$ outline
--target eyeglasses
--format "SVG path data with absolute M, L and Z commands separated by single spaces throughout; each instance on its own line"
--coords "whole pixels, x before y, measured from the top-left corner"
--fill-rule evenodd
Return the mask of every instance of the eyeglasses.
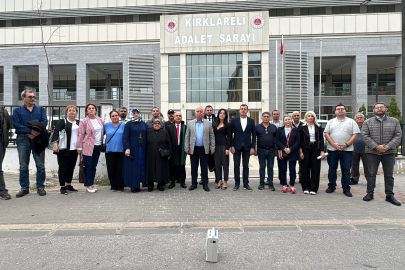
M 26 96 L 26 98 L 31 99 L 36 99 L 36 96 Z
M 340 111 L 344 111 L 346 109 L 344 108 L 338 108 L 335 110 Z
M 384 109 L 386 107 L 384 106 L 380 107 L 375 107 L 376 110 Z
M 183 117 L 181 115 L 177 115 L 174 117 Z

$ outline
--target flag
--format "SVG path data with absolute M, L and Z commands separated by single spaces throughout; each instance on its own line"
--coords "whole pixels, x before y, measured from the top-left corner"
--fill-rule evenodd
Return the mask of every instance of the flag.
M 281 40 L 280 54 L 283 55 L 283 41 Z

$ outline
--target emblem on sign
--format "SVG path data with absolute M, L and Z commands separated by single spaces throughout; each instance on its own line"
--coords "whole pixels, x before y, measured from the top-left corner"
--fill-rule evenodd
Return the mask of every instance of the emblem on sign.
M 171 19 L 167 21 L 165 27 L 166 31 L 172 33 L 176 31 L 178 27 L 178 23 L 177 20 L 173 19 Z
M 258 15 L 254 16 L 251 20 L 251 24 L 253 28 L 258 29 L 262 28 L 264 25 L 264 18 L 261 16 Z

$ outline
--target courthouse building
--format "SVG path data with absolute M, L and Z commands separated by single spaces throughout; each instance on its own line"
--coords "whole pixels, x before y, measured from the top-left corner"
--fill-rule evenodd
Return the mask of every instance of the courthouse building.
M 249 104 L 250 115 L 258 123 L 262 112 L 276 109 L 285 112 L 314 110 L 318 115 L 320 103 L 322 119 L 329 119 L 334 116 L 334 105 L 342 101 L 347 107 L 350 116 L 364 104 L 370 113 L 378 92 L 378 99 L 389 103 L 391 96 L 396 95 L 400 107 L 402 98 L 401 21 L 401 1 L 387 0 L 320 1 L 260 0 L 45 0 L 39 7 L 36 0 L 13 1 L 0 0 L 0 100 L 5 106 L 22 104 L 20 93 L 25 89 L 35 90 L 40 105 L 64 106 L 70 104 L 83 106 L 87 103 L 112 103 L 115 108 L 121 105 L 131 108 L 136 107 L 142 111 L 144 119 L 149 117 L 153 106 L 159 107 L 164 114 L 170 109 L 182 112 L 187 119 L 192 119 L 194 110 L 198 106 L 212 105 L 216 111 L 221 108 L 229 109 L 231 117 L 237 116 L 240 103 Z M 279 54 L 283 37 L 283 54 Z

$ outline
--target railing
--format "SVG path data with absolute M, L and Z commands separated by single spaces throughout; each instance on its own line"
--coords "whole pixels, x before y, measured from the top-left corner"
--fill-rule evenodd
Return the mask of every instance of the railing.
M 351 88 L 339 87 L 329 87 L 325 88 L 322 88 L 321 91 L 321 95 L 324 96 L 351 96 Z M 317 89 L 314 89 L 314 96 L 319 96 L 319 88 L 315 88 Z
M 394 85 L 390 86 L 379 86 L 378 89 L 378 95 L 395 95 L 396 93 L 396 86 Z M 374 86 L 370 87 L 368 87 L 368 95 L 376 95 L 376 87 Z
M 118 91 L 110 91 L 106 90 L 102 91 L 95 91 L 94 89 L 90 89 L 90 100 L 118 100 L 119 98 L 119 96 Z M 121 91 L 121 100 L 123 96 L 123 91 Z
M 53 100 L 56 101 L 65 101 L 76 100 L 76 91 L 66 91 L 66 89 L 54 89 L 53 92 Z

